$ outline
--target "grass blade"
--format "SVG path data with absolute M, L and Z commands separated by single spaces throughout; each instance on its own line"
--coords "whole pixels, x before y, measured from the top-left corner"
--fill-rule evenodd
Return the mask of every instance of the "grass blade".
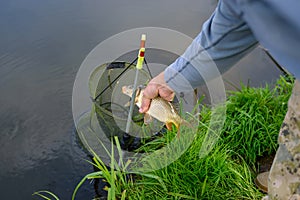
M 59 199 L 56 195 L 51 192 L 43 190 L 42 191 L 38 191 L 33 193 L 33 195 L 37 195 L 47 200 L 51 200 L 52 199 L 42 194 L 43 193 L 44 193 L 48 194 L 56 200 L 60 200 Z

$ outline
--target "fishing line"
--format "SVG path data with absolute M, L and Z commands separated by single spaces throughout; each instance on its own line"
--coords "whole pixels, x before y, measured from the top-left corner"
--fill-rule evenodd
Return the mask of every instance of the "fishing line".
M 272 61 L 277 67 L 284 75 L 285 76 L 287 77 L 291 75 L 281 66 L 269 52 L 269 51 L 263 48 L 262 48 L 263 50 L 266 54 Z
M 153 78 L 153 77 L 150 71 L 148 64 L 146 60 L 146 58 L 144 58 L 144 62 L 147 68 L 147 70 L 149 74 L 151 79 Z

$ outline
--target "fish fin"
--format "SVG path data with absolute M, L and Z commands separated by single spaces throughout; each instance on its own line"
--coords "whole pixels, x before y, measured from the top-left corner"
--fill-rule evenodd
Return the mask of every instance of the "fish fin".
M 180 106 L 179 102 L 172 102 L 171 106 L 172 104 L 172 106 L 176 111 L 176 112 L 180 111 Z
M 174 123 L 170 122 L 167 122 L 165 123 L 168 130 L 172 130 L 172 124 Z
M 172 125 L 174 124 L 177 130 L 177 137 L 179 140 L 180 136 L 180 125 L 177 123 L 173 123 L 175 122 L 168 121 L 167 123 L 166 121 L 166 126 L 168 130 L 172 130 Z
M 146 125 L 151 123 L 153 119 L 152 116 L 147 113 L 145 113 L 144 118 L 144 124 L 146 124 Z

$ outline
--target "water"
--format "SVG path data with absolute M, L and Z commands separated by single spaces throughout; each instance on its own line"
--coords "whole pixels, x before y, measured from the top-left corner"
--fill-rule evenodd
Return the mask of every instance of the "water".
M 164 27 L 179 31 L 193 38 L 199 31 L 203 22 L 207 19 L 214 8 L 216 1 L 208 0 L 199 1 L 195 0 L 186 1 L 174 0 L 158 1 L 145 1 L 129 0 L 125 1 L 81 0 L 53 0 L 49 1 L 27 0 L 0 1 L 0 128 L 0 181 L 1 199 L 39 199 L 31 196 L 33 192 L 46 189 L 53 192 L 63 199 L 70 199 L 73 189 L 82 177 L 94 169 L 83 159 L 89 159 L 77 140 L 73 122 L 71 105 L 72 97 L 72 89 L 77 70 L 87 54 L 100 42 L 113 35 L 128 29 L 146 26 Z M 260 49 L 256 50 L 240 62 L 234 68 L 223 76 L 238 86 L 241 79 L 245 83 L 251 79 L 251 85 L 258 86 L 264 82 L 272 82 L 280 73 Z M 79 190 L 78 199 L 92 199 L 94 193 L 92 185 L 87 183 Z

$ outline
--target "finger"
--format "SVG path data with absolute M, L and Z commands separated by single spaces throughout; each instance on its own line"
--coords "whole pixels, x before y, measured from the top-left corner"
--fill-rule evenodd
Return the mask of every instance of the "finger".
M 168 101 L 172 101 L 174 99 L 175 95 L 174 91 L 169 87 L 166 85 L 162 85 L 164 86 L 159 87 L 159 96 Z
M 152 99 L 158 96 L 158 85 L 156 84 L 148 84 L 146 88 L 144 90 L 142 99 L 141 106 L 139 110 L 139 112 L 143 113 L 147 112 L 150 106 L 151 100 Z
M 152 99 L 158 96 L 159 91 L 158 90 L 159 85 L 158 85 L 154 83 L 149 83 L 145 89 L 144 88 L 143 97 L 144 97 L 148 99 Z
M 152 100 L 144 97 L 143 96 L 141 106 L 139 110 L 140 113 L 144 113 L 148 111 L 150 106 L 151 101 Z
M 172 91 L 166 88 L 164 88 L 159 91 L 159 95 L 164 99 L 168 101 L 172 101 L 174 99 L 175 93 Z
M 173 100 L 175 96 L 175 94 L 173 93 L 168 95 L 167 95 L 163 97 L 162 98 L 168 101 L 173 101 Z

